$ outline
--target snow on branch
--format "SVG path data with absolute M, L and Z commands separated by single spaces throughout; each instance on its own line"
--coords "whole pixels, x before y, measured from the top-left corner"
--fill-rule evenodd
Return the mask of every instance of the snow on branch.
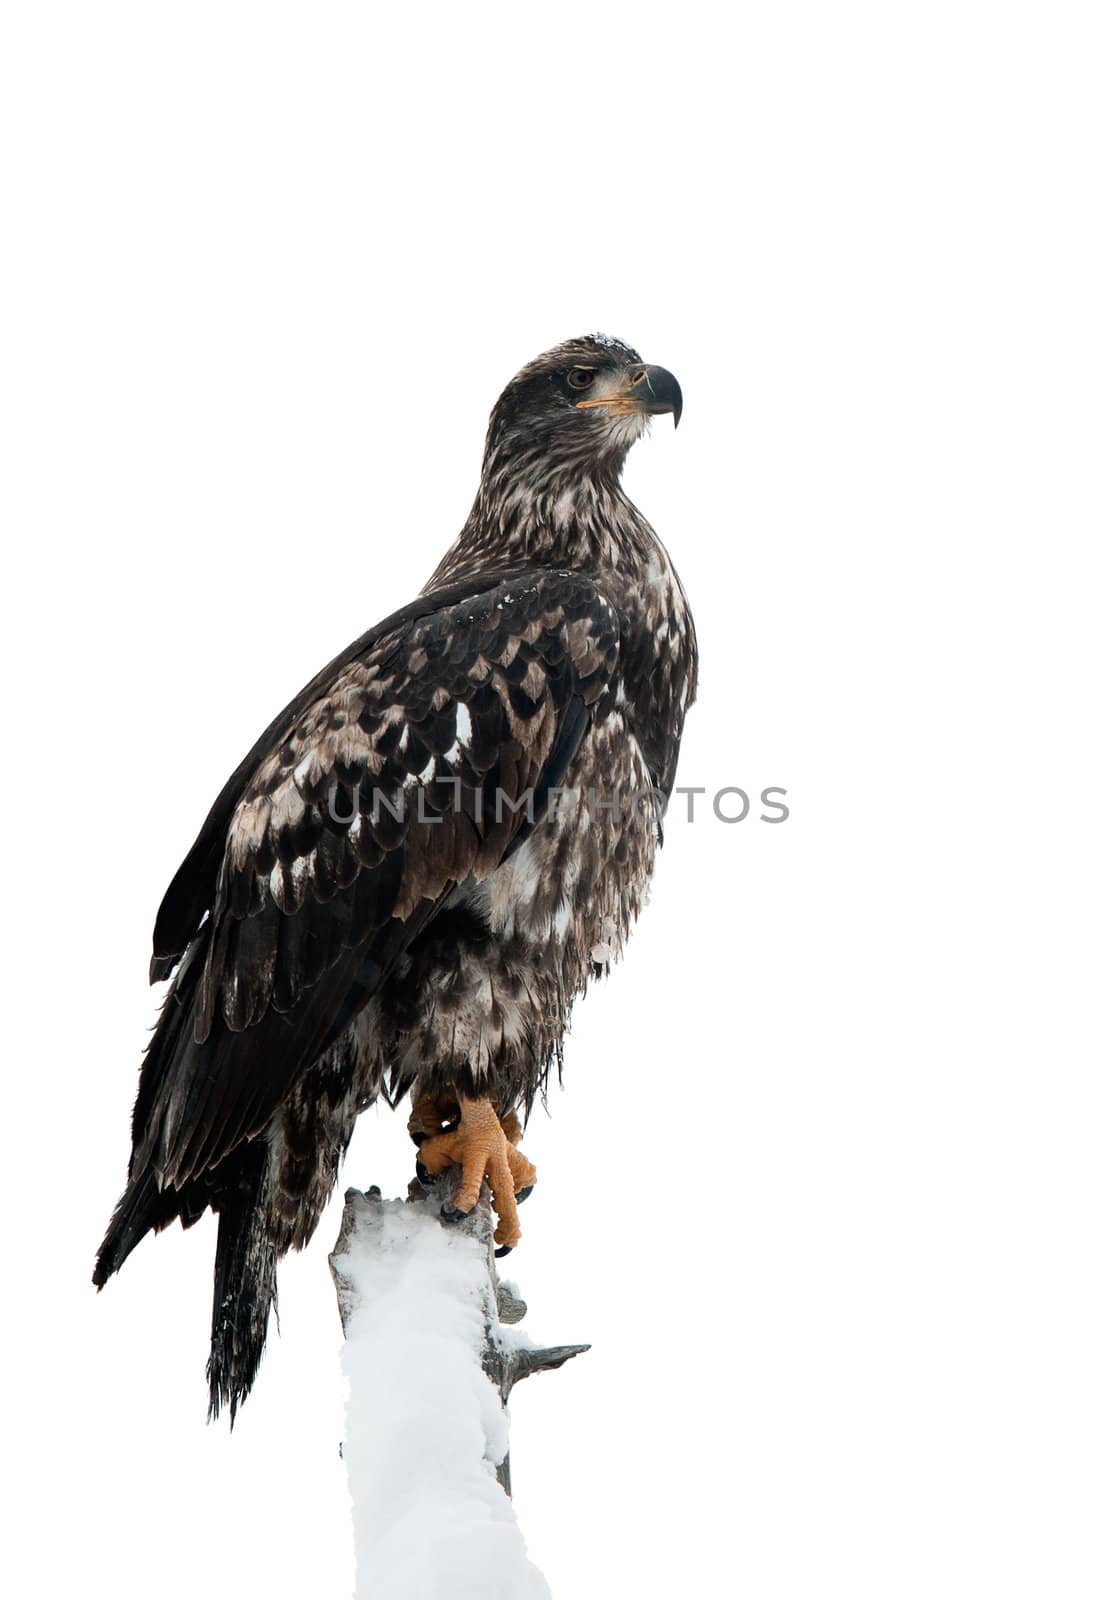
M 589 1346 L 536 1347 L 514 1328 L 527 1308 L 497 1277 L 492 1252 L 492 1223 L 487 1189 L 474 1212 L 460 1223 L 444 1224 L 438 1215 L 451 1183 L 441 1178 L 428 1193 L 414 1185 L 408 1201 L 383 1201 L 379 1190 L 347 1192 L 342 1228 L 331 1262 L 346 1338 L 344 1369 L 350 1383 L 344 1453 L 352 1496 L 358 1600 L 550 1600 L 549 1586 L 531 1563 L 508 1496 L 508 1421 L 504 1406 L 514 1383 L 536 1371 L 557 1367 Z

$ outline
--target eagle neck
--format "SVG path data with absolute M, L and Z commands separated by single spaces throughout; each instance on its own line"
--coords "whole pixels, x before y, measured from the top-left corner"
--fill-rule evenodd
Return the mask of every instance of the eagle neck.
M 532 565 L 583 570 L 635 568 L 651 560 L 659 542 L 619 484 L 618 467 L 583 473 L 579 464 L 573 472 L 560 473 L 548 470 L 540 479 L 521 472 L 486 472 L 463 529 L 428 586 L 461 578 L 473 571 L 511 570 Z

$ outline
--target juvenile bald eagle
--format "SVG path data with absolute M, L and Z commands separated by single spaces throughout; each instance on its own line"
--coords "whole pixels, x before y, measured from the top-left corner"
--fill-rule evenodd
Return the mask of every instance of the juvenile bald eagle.
M 359 1114 L 381 1094 L 393 1103 L 410 1090 L 422 1174 L 462 1166 L 454 1206 L 469 1211 L 488 1177 L 498 1217 L 497 1244 L 510 1248 L 520 1237 L 515 1196 L 531 1189 L 535 1171 L 517 1149 L 520 1121 L 557 1060 L 573 1001 L 615 957 L 644 900 L 659 835 L 657 799 L 671 793 L 684 717 L 695 693 L 697 650 L 687 600 L 662 543 L 619 486 L 624 457 L 652 414 L 681 415 L 678 381 L 612 338 L 596 336 L 569 341 L 531 362 L 505 389 L 491 415 L 477 496 L 464 527 L 418 598 L 344 649 L 274 720 L 226 783 L 163 899 L 154 930 L 150 980 L 173 979 L 139 1079 L 128 1180 L 99 1253 L 93 1281 L 100 1287 L 149 1231 L 198 1219 L 209 1206 L 219 1214 L 209 1377 L 211 1415 L 242 1403 L 258 1371 L 280 1256 L 313 1234 Z

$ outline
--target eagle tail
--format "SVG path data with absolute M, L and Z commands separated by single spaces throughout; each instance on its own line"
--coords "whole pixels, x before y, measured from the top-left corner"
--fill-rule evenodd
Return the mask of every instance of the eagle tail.
M 269 1224 L 269 1147 L 263 1138 L 248 1145 L 235 1181 L 218 1198 L 219 1223 L 215 1261 L 211 1343 L 207 1372 L 209 1388 L 209 1420 L 217 1418 L 223 1406 L 229 1406 L 232 1427 L 239 1408 L 253 1385 L 264 1350 L 270 1309 L 276 1306 L 276 1248 Z

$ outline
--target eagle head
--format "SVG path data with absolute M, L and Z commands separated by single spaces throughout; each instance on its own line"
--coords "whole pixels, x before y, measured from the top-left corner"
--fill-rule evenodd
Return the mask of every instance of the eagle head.
M 647 364 L 633 348 L 609 336 L 594 334 L 566 341 L 530 362 L 507 385 L 492 412 L 486 446 L 486 463 L 531 460 L 538 470 L 589 474 L 591 467 L 618 473 L 629 448 L 644 430 L 651 415 L 671 413 L 676 427 L 682 411 L 682 394 L 676 378 L 664 368 Z

